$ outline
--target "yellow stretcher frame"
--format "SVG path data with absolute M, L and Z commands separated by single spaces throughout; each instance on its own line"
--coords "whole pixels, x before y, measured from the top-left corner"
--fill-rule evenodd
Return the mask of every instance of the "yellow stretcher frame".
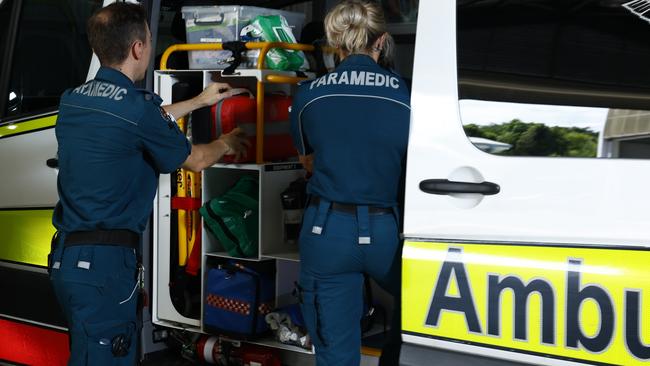
M 178 231 L 178 263 L 181 267 L 186 265 L 188 256 L 192 251 L 188 248 L 194 245 L 190 237 L 194 237 L 193 230 L 190 220 L 193 222 L 195 221 L 191 219 L 192 213 L 182 209 L 177 209 Z M 192 190 L 189 186 L 187 176 L 192 174 L 192 172 L 180 168 L 176 170 L 177 197 L 191 197 Z M 178 127 L 185 136 L 187 133 L 187 121 L 186 117 L 182 117 L 177 120 Z

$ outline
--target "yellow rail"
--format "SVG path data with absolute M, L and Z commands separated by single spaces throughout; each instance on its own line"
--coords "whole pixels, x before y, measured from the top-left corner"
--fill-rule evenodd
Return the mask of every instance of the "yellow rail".
M 261 51 L 258 57 L 257 69 L 265 69 L 265 57 L 269 50 L 273 48 L 281 48 L 289 50 L 305 51 L 310 52 L 314 51 L 314 46 L 304 44 L 277 42 L 249 42 L 245 43 L 247 50 L 261 49 Z M 168 70 L 167 67 L 168 58 L 172 53 L 180 51 L 194 51 L 217 50 L 223 50 L 223 43 L 199 43 L 197 44 L 176 44 L 171 46 L 166 49 L 161 58 L 160 67 L 161 70 Z

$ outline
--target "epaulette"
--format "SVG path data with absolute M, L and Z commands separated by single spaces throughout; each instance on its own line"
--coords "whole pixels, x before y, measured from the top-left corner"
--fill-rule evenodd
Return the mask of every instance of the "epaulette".
M 141 93 L 145 101 L 153 101 L 157 103 L 157 104 L 161 104 L 162 102 L 162 98 L 153 92 L 146 89 L 142 89 L 138 88 L 137 91 Z

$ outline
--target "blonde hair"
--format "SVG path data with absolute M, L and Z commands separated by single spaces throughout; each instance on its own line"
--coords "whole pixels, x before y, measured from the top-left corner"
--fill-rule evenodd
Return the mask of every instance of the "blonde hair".
M 386 31 L 386 25 L 383 10 L 377 3 L 366 0 L 344 0 L 334 7 L 326 16 L 324 22 L 327 39 L 330 46 L 340 50 L 346 55 L 360 53 L 369 54 L 374 44 L 385 33 L 386 38 L 379 55 L 379 64 L 387 67 L 392 66 L 392 56 L 394 45 L 392 37 Z

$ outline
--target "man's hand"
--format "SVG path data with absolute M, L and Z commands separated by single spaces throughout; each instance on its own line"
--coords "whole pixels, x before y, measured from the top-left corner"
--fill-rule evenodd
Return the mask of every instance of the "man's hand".
M 246 149 L 250 146 L 250 142 L 246 139 L 245 134 L 238 127 L 229 133 L 221 135 L 218 139 L 206 144 L 192 145 L 191 153 L 181 167 L 195 172 L 199 172 L 204 169 L 217 163 L 224 155 L 235 154 L 237 161 L 246 155 Z
M 223 134 L 217 139 L 226 145 L 228 149 L 224 154 L 228 155 L 235 154 L 235 161 L 238 161 L 242 158 L 246 156 L 246 152 L 247 148 L 251 146 L 243 131 L 239 128 L 236 128 L 227 134 Z
M 200 106 L 205 107 L 213 105 L 219 101 L 232 95 L 228 92 L 231 88 L 230 84 L 216 82 L 211 84 L 202 91 L 196 98 L 197 102 Z

